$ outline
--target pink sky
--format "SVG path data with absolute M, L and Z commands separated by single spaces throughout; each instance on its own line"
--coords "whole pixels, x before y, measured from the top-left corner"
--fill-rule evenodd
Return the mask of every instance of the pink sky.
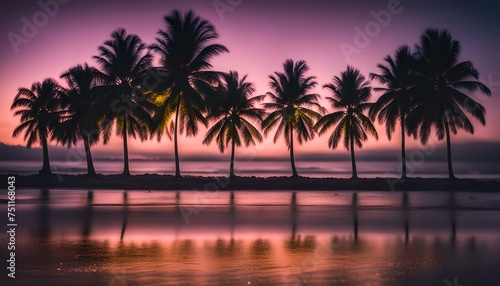
M 483 6 L 447 1 L 437 4 L 416 3 L 402 0 L 399 5 L 401 12 L 393 15 L 387 26 L 382 28 L 358 54 L 354 55 L 349 63 L 339 47 L 341 43 L 353 44 L 356 26 L 364 29 L 366 23 L 374 20 L 370 12 L 385 9 L 390 1 L 366 1 L 356 4 L 295 1 L 279 2 L 243 1 L 220 18 L 211 1 L 149 1 L 145 2 L 115 1 L 100 2 L 94 1 L 81 2 L 73 1 L 61 6 L 57 14 L 27 43 L 19 46 L 19 52 L 15 53 L 7 37 L 9 31 L 21 35 L 22 17 L 32 18 L 35 13 L 43 10 L 35 2 L 25 1 L 24 5 L 2 3 L 1 11 L 3 22 L 0 31 L 4 38 L 1 44 L 0 100 L 0 142 L 12 145 L 24 145 L 22 137 L 12 138 L 12 131 L 19 122 L 19 118 L 13 118 L 10 106 L 19 87 L 30 87 L 33 82 L 49 77 L 58 79 L 61 73 L 72 66 L 86 62 L 95 66 L 92 56 L 97 54 L 97 47 L 103 43 L 115 28 L 124 27 L 128 32 L 137 34 L 148 44 L 153 43 L 158 29 L 163 28 L 163 16 L 175 9 L 193 9 L 201 16 L 209 20 L 214 24 L 220 35 L 218 42 L 227 46 L 231 52 L 218 57 L 213 61 L 214 69 L 221 71 L 237 70 L 241 75 L 249 74 L 248 79 L 256 84 L 256 95 L 268 92 L 268 76 L 275 71 L 281 71 L 284 59 L 306 60 L 311 69 L 309 74 L 317 77 L 318 86 L 315 91 L 323 97 L 331 95 L 320 87 L 350 64 L 361 70 L 366 77 L 371 72 L 377 72 L 376 65 L 388 54 L 392 54 L 397 47 L 403 44 L 413 45 L 426 27 L 448 28 L 462 44 L 462 60 L 472 60 L 494 93 L 491 98 L 480 97 L 479 101 L 487 108 L 486 128 L 476 122 L 476 133 L 472 136 L 462 131 L 452 138 L 453 142 L 486 141 L 500 142 L 500 136 L 495 126 L 500 120 L 498 109 L 500 102 L 500 60 L 498 56 L 499 37 L 496 31 L 499 21 L 493 11 L 498 11 L 498 5 L 484 1 Z M 201 129 L 198 136 L 189 138 L 181 137 L 180 152 L 184 154 L 218 154 L 216 145 L 208 147 L 201 144 L 206 129 Z M 132 155 L 134 151 L 149 152 L 173 152 L 173 144 L 165 137 L 159 144 L 155 139 L 144 142 L 131 140 L 129 150 Z M 239 150 L 240 155 L 257 152 L 259 156 L 288 156 L 283 141 L 273 144 L 271 135 L 264 142 L 251 150 Z M 389 149 L 399 150 L 399 135 L 395 134 L 391 143 L 387 139 L 383 127 L 377 125 L 379 140 L 369 139 L 362 150 Z M 324 135 L 297 148 L 297 152 L 331 152 L 327 146 L 328 135 Z M 100 143 L 92 148 L 96 150 L 122 151 L 122 140 L 114 137 L 106 147 Z M 419 146 L 415 141 L 409 140 L 408 147 Z M 464 21 L 465 14 L 476 21 Z M 333 152 L 348 152 L 340 148 Z M 374 94 L 372 100 L 379 96 Z

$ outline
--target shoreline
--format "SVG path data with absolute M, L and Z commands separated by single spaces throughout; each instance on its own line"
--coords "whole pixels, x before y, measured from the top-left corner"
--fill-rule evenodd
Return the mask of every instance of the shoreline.
M 16 175 L 16 188 L 39 188 L 62 189 L 74 188 L 83 189 L 114 189 L 137 190 L 198 190 L 202 191 L 235 190 L 281 190 L 314 191 L 318 190 L 327 191 L 357 190 L 374 191 L 437 191 L 500 192 L 500 182 L 491 180 L 462 179 L 430 178 L 360 178 L 356 179 L 334 178 L 286 177 L 211 177 L 187 176 L 178 178 L 172 175 L 147 174 L 126 176 L 120 175 L 98 175 L 94 176 L 80 175 L 68 175 L 56 174 L 54 175 Z M 8 175 L 0 175 L 0 181 L 7 182 Z

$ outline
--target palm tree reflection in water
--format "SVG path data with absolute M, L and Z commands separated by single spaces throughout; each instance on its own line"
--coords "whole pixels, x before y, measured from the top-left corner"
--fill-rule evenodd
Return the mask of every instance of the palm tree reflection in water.
M 93 210 L 93 205 L 94 195 L 93 190 L 89 189 L 87 193 L 86 208 L 85 206 L 84 217 L 84 221 L 82 233 L 82 239 L 88 239 L 90 235 L 91 231 L 92 222 Z
M 408 244 L 409 240 L 409 203 L 408 194 L 407 192 L 403 192 L 402 197 L 402 204 L 404 221 L 405 237 L 405 243 Z
M 123 241 L 124 235 L 126 230 L 128 217 L 128 194 L 126 190 L 123 194 L 123 211 L 124 209 L 123 216 L 123 222 L 120 237 L 120 243 L 124 242 Z
M 291 212 L 292 230 L 291 237 L 285 241 L 286 249 L 292 252 L 313 252 L 316 248 L 316 240 L 315 236 L 311 235 L 305 235 L 303 239 L 301 235 L 297 234 L 298 222 L 298 209 L 297 196 L 297 192 L 292 192 L 291 197 Z
M 41 190 L 40 207 L 40 219 L 39 236 L 42 238 L 49 238 L 50 236 L 50 218 L 49 214 L 50 204 L 50 197 L 49 190 L 47 189 L 43 189 Z
M 468 224 L 473 229 L 487 225 L 470 223 L 470 217 L 461 221 L 461 234 L 457 233 L 457 216 L 464 204 L 462 193 L 441 193 L 440 210 L 420 208 L 420 193 L 391 193 L 392 210 L 381 209 L 370 203 L 375 194 L 349 192 L 335 196 L 335 204 L 326 206 L 311 202 L 309 194 L 317 195 L 321 192 L 281 192 L 272 195 L 280 199 L 279 206 L 269 206 L 272 197 L 259 193 L 267 202 L 255 204 L 254 193 L 230 191 L 221 194 L 221 200 L 212 202 L 204 208 L 202 213 L 186 225 L 179 210 L 196 192 L 168 192 L 167 205 L 141 206 L 142 197 L 137 201 L 139 192 L 129 191 L 103 191 L 87 190 L 76 193 L 44 190 L 36 194 L 40 204 L 31 211 L 36 219 L 33 224 L 38 233 L 32 246 L 22 246 L 37 252 L 30 265 L 37 266 L 44 259 L 50 262 L 48 266 L 63 263 L 60 268 L 66 271 L 96 270 L 99 275 L 92 277 L 92 283 L 104 277 L 112 282 L 126 281 L 140 285 L 155 281 L 149 279 L 175 284 L 190 276 L 202 285 L 234 285 L 249 282 L 253 284 L 277 284 L 281 277 L 302 283 L 313 284 L 326 277 L 330 279 L 343 279 L 353 285 L 360 283 L 359 271 L 372 271 L 374 266 L 382 277 L 395 277 L 398 286 L 401 271 L 408 273 L 417 269 L 440 275 L 472 261 L 480 265 L 499 261 L 493 255 L 497 248 L 493 245 L 495 236 L 484 238 L 487 234 L 473 235 L 467 233 Z M 77 210 L 60 210 L 61 198 L 65 201 L 73 194 L 81 200 Z M 72 241 L 75 232 L 65 229 L 67 225 L 60 223 L 61 212 L 75 218 L 73 229 L 80 238 Z M 430 236 L 428 231 L 436 228 L 449 231 Z M 469 277 L 474 282 L 474 272 L 464 272 L 464 282 Z M 360 215 L 363 219 L 363 236 L 359 233 Z M 100 204 L 113 198 L 114 205 Z M 266 215 L 266 220 L 262 221 L 263 216 L 256 217 L 255 213 Z M 136 270 L 151 267 L 147 273 Z M 114 235 L 108 235 L 107 230 L 113 230 Z M 261 234 L 254 236 L 256 227 Z M 410 223 L 413 227 L 410 238 Z M 177 226 L 179 233 L 173 234 Z M 311 209 L 318 210 L 313 215 Z M 112 208 L 114 215 L 110 217 Z
M 353 193 L 352 198 L 352 205 L 354 230 L 354 242 L 357 243 L 358 241 L 358 195 L 357 193 Z

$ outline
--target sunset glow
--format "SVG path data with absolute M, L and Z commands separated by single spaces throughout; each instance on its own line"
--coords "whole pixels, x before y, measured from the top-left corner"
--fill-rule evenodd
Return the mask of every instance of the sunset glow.
M 219 42 L 227 46 L 231 52 L 215 57 L 212 69 L 222 71 L 237 70 L 241 75 L 248 74 L 248 80 L 256 84 L 255 96 L 269 91 L 268 75 L 280 70 L 284 59 L 306 60 L 311 69 L 307 75 L 317 77 L 318 86 L 313 90 L 323 97 L 330 96 L 329 92 L 321 87 L 342 71 L 349 64 L 359 69 L 365 77 L 371 72 L 378 72 L 376 66 L 386 55 L 391 54 L 402 44 L 414 45 L 426 27 L 447 28 L 462 44 L 461 59 L 474 61 L 484 82 L 493 92 L 492 98 L 481 96 L 478 101 L 486 107 L 486 127 L 477 124 L 474 136 L 463 131 L 452 138 L 453 143 L 500 142 L 500 134 L 496 131 L 496 122 L 500 122 L 498 83 L 500 79 L 498 71 L 500 60 L 496 55 L 499 41 L 496 35 L 495 14 L 497 4 L 485 1 L 480 5 L 465 2 L 456 7 L 453 17 L 444 10 L 449 8 L 446 3 L 434 3 L 431 10 L 426 3 L 407 1 L 367 2 L 362 5 L 339 3 L 328 4 L 318 1 L 305 3 L 300 1 L 283 4 L 279 2 L 244 1 L 232 11 L 218 12 L 210 1 L 148 1 L 147 5 L 133 1 L 120 2 L 119 12 L 113 12 L 116 2 L 73 1 L 61 6 L 57 14 L 44 25 L 28 43 L 19 44 L 17 54 L 7 37 L 2 42 L 0 89 L 3 99 L 0 103 L 0 142 L 11 145 L 24 145 L 23 137 L 12 138 L 12 131 L 18 124 L 18 118 L 14 118 L 10 109 L 11 102 L 20 87 L 28 87 L 34 82 L 49 77 L 58 79 L 62 72 L 73 65 L 86 63 L 96 65 L 92 57 L 98 53 L 97 47 L 109 38 L 110 33 L 117 27 L 125 27 L 128 32 L 137 34 L 148 44 L 153 43 L 159 29 L 163 27 L 162 17 L 173 9 L 193 9 L 200 15 L 213 23 L 220 35 Z M 388 9 L 389 2 L 397 6 L 400 13 L 392 14 L 385 27 L 379 25 L 380 31 L 374 37 L 370 37 L 366 46 L 346 58 L 341 48 L 342 44 L 355 45 L 358 29 L 364 30 L 366 24 L 376 20 L 373 13 Z M 9 11 L 8 15 L 4 15 L 0 33 L 4 36 L 11 32 L 21 35 L 23 24 L 22 17 L 29 19 L 42 8 L 34 2 L 26 2 L 25 5 L 2 3 L 2 11 Z M 208 147 L 200 144 L 207 129 L 202 128 L 197 137 L 180 136 L 180 152 L 181 156 L 215 155 L 219 153 L 215 144 Z M 154 139 L 143 142 L 131 139 L 129 145 L 131 157 L 136 153 L 173 153 L 173 143 L 166 137 L 159 142 Z M 392 141 L 387 140 L 383 126 L 376 124 L 380 137 L 378 141 L 370 137 L 360 152 L 375 150 L 393 150 L 397 153 L 400 134 L 396 132 Z M 317 153 L 322 154 L 343 154 L 348 151 L 340 147 L 333 151 L 328 149 L 326 135 L 296 147 L 297 154 Z M 268 136 L 265 141 L 255 148 L 258 157 L 273 156 L 287 157 L 287 151 L 282 140 L 273 145 L 272 136 Z M 97 152 L 121 153 L 122 141 L 114 136 L 106 147 L 100 142 L 92 148 Z M 408 139 L 408 148 L 419 148 L 421 143 Z M 465 13 L 475 21 L 462 21 Z M 237 153 L 244 157 L 246 151 L 239 149 Z M 431 144 L 439 144 L 433 134 Z M 374 93 L 371 100 L 376 100 L 378 94 Z M 421 18 L 423 8 L 426 16 Z M 329 107 L 323 99 L 323 106 Z
M 500 1 L 482 0 L 310 0 L 24 0 L 0 2 L 0 95 L 0 224 L 0 285 L 126 285 L 216 285 L 350 285 L 354 286 L 499 285 L 500 277 L 500 91 Z

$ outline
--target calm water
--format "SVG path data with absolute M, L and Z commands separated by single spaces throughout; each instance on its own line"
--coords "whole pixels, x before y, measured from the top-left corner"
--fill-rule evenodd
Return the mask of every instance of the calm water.
M 6 279 L 6 269 L 2 270 L 1 285 L 420 285 L 500 285 L 500 193 L 410 193 L 406 196 L 395 192 L 301 192 L 277 191 L 213 192 L 179 191 L 63 190 L 32 190 L 18 190 L 17 205 L 17 268 L 15 281 Z M 1 237 L 1 257 L 6 257 L 6 240 Z
M 351 177 L 351 164 L 349 160 L 336 161 L 332 162 L 326 161 L 307 161 L 297 160 L 296 164 L 299 174 L 310 177 L 332 177 L 347 178 Z M 244 161 L 235 162 L 235 170 L 238 175 L 263 177 L 276 176 L 291 176 L 291 170 L 289 161 Z M 455 174 L 462 178 L 487 179 L 500 179 L 500 169 L 497 162 L 490 163 L 486 162 L 470 162 L 454 161 L 454 168 Z M 184 175 L 199 176 L 227 176 L 229 172 L 229 161 L 181 161 L 181 170 Z M 378 177 L 399 177 L 401 168 L 399 161 L 363 161 L 361 156 L 357 163 L 358 172 L 360 176 L 369 178 Z M 415 177 L 430 177 L 444 178 L 448 177 L 447 161 L 437 161 L 413 162 L 409 159 L 408 166 L 408 175 Z M 173 161 L 130 161 L 130 169 L 132 174 L 156 173 L 161 174 L 175 174 L 175 166 Z M 37 174 L 42 165 L 42 161 L 0 161 L 0 174 Z M 52 171 L 58 173 L 81 174 L 86 172 L 86 161 L 51 161 Z M 122 172 L 124 164 L 120 161 L 95 161 L 96 172 L 103 174 L 117 174 Z

